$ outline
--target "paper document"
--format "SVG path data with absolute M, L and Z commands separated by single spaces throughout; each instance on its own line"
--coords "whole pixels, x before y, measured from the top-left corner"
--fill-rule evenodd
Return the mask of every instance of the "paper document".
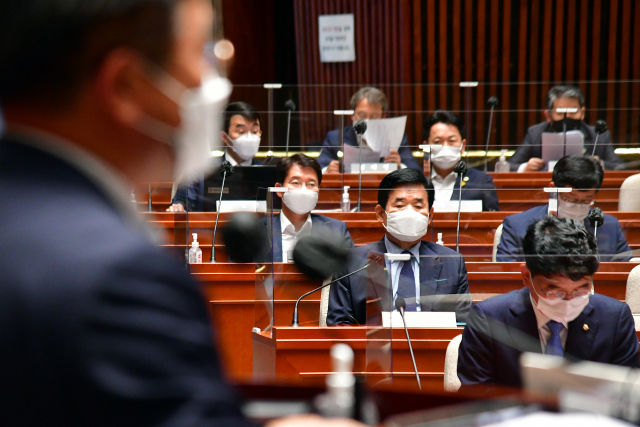
M 390 150 L 398 150 L 404 135 L 406 126 L 407 116 L 400 117 L 370 120 L 367 121 L 367 128 L 363 136 L 363 138 L 371 149 L 380 153 L 381 157 L 386 157 Z
M 548 133 L 546 132 L 542 134 L 542 158 L 547 164 L 551 161 L 557 161 L 565 155 L 577 155 L 582 156 L 584 153 L 584 134 L 578 130 L 566 132 L 566 150 L 565 147 L 565 138 L 564 133 Z
M 358 172 L 357 169 L 353 171 L 351 169 L 351 164 L 360 164 L 360 151 L 359 147 L 356 147 L 345 144 L 344 147 L 343 164 L 345 169 L 345 173 Z M 379 152 L 371 150 L 370 148 L 362 146 L 362 164 L 369 163 L 379 163 L 381 156 Z

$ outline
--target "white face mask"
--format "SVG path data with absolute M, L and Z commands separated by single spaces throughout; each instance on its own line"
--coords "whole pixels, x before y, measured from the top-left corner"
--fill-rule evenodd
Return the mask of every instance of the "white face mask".
M 561 218 L 573 219 L 582 223 L 589 213 L 591 206 L 589 205 L 583 205 L 565 201 L 564 201 L 561 196 L 558 200 L 558 217 Z
M 234 152 L 244 160 L 253 159 L 259 149 L 261 138 L 257 135 L 251 133 L 247 133 L 235 139 L 231 139 L 227 134 L 227 136 L 233 143 L 232 147 Z
M 283 201 L 290 210 L 297 214 L 307 214 L 313 210 L 317 204 L 319 193 L 314 191 L 304 188 L 302 189 L 289 189 L 283 196 Z
M 179 105 L 181 125 L 177 129 L 165 123 L 151 117 L 146 117 L 136 129 L 152 138 L 172 146 L 175 155 L 174 178 L 182 180 L 197 179 L 202 173 L 207 174 L 212 172 L 214 165 L 210 160 L 210 152 L 221 147 L 217 144 L 212 146 L 212 141 L 219 141 L 222 112 L 232 88 L 231 84 L 228 80 L 210 72 L 203 76 L 201 86 L 194 88 L 187 88 L 179 81 L 162 69 L 157 67 L 163 74 L 162 82 L 155 87 Z
M 403 210 L 387 213 L 387 225 L 382 224 L 390 235 L 403 242 L 412 242 L 420 239 L 426 234 L 428 229 L 429 217 L 422 214 L 416 211 L 411 207 L 408 207 Z
M 572 298 L 571 300 L 566 300 L 562 299 L 556 300 L 549 300 L 538 295 L 538 301 L 537 306 L 541 313 L 550 319 L 562 323 L 568 323 L 577 318 L 587 305 L 589 301 L 589 297 Z
M 431 162 L 437 167 L 443 169 L 450 169 L 456 166 L 461 159 L 461 147 L 448 146 L 438 145 L 431 145 Z

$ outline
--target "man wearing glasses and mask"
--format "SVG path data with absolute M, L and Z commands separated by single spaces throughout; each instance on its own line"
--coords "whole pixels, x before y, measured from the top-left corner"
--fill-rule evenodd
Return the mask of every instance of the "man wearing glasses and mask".
M 473 306 L 470 312 L 459 349 L 458 376 L 463 385 L 492 384 L 514 387 L 521 387 L 519 358 L 522 352 L 533 352 L 635 368 L 640 367 L 639 348 L 633 317 L 628 305 L 615 299 L 594 293 L 593 275 L 598 269 L 600 261 L 595 240 L 590 232 L 577 221 L 549 216 L 530 225 L 523 242 L 526 263 L 520 266 L 524 285 L 523 289 L 488 299 Z
M 604 172 L 599 162 L 592 158 L 577 156 L 567 156 L 560 159 L 555 166 L 550 187 L 569 187 L 573 190 L 568 193 L 558 193 L 558 202 L 557 217 L 573 219 L 581 223 L 593 234 L 594 228 L 588 218 L 589 212 L 595 201 L 596 195 L 602 184 Z M 524 212 L 506 217 L 503 221 L 503 231 L 497 250 L 497 261 L 503 262 L 516 261 L 524 261 L 522 254 L 522 244 L 528 225 L 548 215 L 548 205 L 536 207 Z M 617 218 L 604 213 L 604 223 L 597 229 L 597 243 L 601 261 L 605 262 L 616 261 L 630 261 L 632 254 Z
M 584 143 L 585 155 L 592 155 L 596 135 L 594 126 L 589 125 L 583 121 L 585 116 L 585 100 L 581 90 L 576 87 L 565 85 L 552 87 L 547 94 L 545 116 L 546 121 L 530 127 L 525 137 L 514 154 L 509 160 L 511 170 L 521 172 L 547 171 L 547 166 L 542 159 L 542 133 L 547 132 L 563 133 L 564 129 L 564 113 L 557 112 L 556 108 L 578 108 L 576 113 L 567 113 L 566 122 L 566 131 L 579 130 L 585 135 Z M 612 170 L 623 163 L 621 158 L 614 152 L 610 132 L 606 131 L 599 136 L 594 158 L 604 163 L 605 169 Z
M 365 87 L 358 90 L 352 97 L 350 103 L 354 113 L 352 120 L 354 123 L 360 120 L 372 120 L 385 118 L 388 110 L 388 101 L 386 96 L 380 89 L 373 87 Z M 328 132 L 320 155 L 318 158 L 318 162 L 323 169 L 323 173 L 339 173 L 339 162 L 338 153 L 341 149 L 338 129 Z M 380 163 L 397 163 L 398 169 L 405 168 L 421 169 L 414 158 L 408 143 L 407 135 L 405 134 L 398 150 L 391 150 L 389 155 L 384 158 L 380 159 Z M 357 146 L 358 144 L 354 129 L 351 125 L 344 128 L 344 143 L 353 146 Z

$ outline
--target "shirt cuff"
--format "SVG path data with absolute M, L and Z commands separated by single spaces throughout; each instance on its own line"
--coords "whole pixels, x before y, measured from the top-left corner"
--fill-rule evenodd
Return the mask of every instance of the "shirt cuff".
M 527 164 L 528 163 L 522 163 L 518 168 L 517 172 L 519 173 L 523 173 L 525 171 Z

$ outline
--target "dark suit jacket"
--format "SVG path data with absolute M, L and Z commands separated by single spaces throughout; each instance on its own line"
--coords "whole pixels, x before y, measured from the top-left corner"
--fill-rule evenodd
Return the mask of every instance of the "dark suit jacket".
M 340 245 L 346 248 L 354 248 L 354 244 L 350 235 L 344 222 L 339 220 L 316 214 L 311 214 L 312 227 L 311 228 L 311 233 L 329 233 L 336 238 Z M 263 252 L 260 262 L 283 262 L 282 251 L 282 233 L 279 213 L 273 216 L 273 221 L 271 226 L 273 231 L 271 240 L 272 258 L 268 257 L 268 249 Z M 266 230 L 270 228 L 269 221 L 270 217 L 266 216 L 261 220 Z
M 172 201 L 172 204 L 179 203 L 183 205 L 187 209 L 186 201 L 187 195 L 189 202 L 189 211 L 200 212 L 204 210 L 204 205 L 205 177 L 203 174 L 199 179 L 199 180 L 190 184 L 179 186 Z M 251 163 L 252 166 L 259 166 L 263 164 L 254 158 Z M 226 160 L 226 154 L 222 157 L 217 159 L 217 162 L 221 163 Z
M 212 337 L 209 313 L 199 288 L 180 265 L 149 240 L 140 229 L 131 225 L 93 183 L 67 163 L 39 150 L 4 139 L 0 143 L 0 193 L 12 202 L 0 205 L 0 243 L 2 250 L 0 261 L 0 387 L 6 391 L 0 401 L 3 425 L 23 426 L 69 426 L 244 425 L 233 391 L 224 383 Z
M 420 248 L 420 277 L 421 311 L 456 311 L 458 321 L 464 321 L 472 301 L 468 289 L 467 271 L 462 256 L 450 249 L 431 242 L 422 241 Z M 341 323 L 346 316 L 353 316 L 359 324 L 365 324 L 367 320 L 367 287 L 372 284 L 366 269 L 342 280 L 331 286 L 327 319 L 327 325 L 335 325 Z M 335 277 L 341 277 L 366 265 L 369 252 L 384 254 L 386 250 L 384 240 L 353 249 L 347 268 Z M 450 296 L 445 298 L 434 297 L 434 296 Z M 449 295 L 458 295 L 453 298 Z
M 550 124 L 546 121 L 529 127 L 526 135 L 521 143 L 517 148 L 513 156 L 508 160 L 512 171 L 517 170 L 520 165 L 532 158 L 542 158 L 542 152 L 541 145 L 543 132 L 550 132 Z M 614 148 L 612 144 L 610 132 L 608 131 L 599 136 L 596 148 L 595 153 L 600 159 L 604 161 L 605 169 L 610 170 L 623 163 L 622 159 L 614 152 Z M 591 156 L 596 135 L 595 131 L 595 127 L 582 122 L 580 130 L 585 134 L 584 146 L 586 150 L 585 155 Z M 543 170 L 547 171 L 546 166 Z
M 339 159 L 337 154 L 341 147 L 339 137 L 339 129 L 328 132 L 320 155 L 317 160 L 322 168 L 328 166 L 331 161 Z M 405 134 L 398 150 L 403 164 L 410 168 L 422 170 L 418 163 L 413 156 L 410 148 L 408 144 L 408 139 L 406 134 Z M 353 146 L 358 146 L 355 132 L 352 125 L 344 128 L 344 143 Z M 385 162 L 383 158 L 380 158 L 381 162 Z
M 487 173 L 471 168 L 469 168 L 465 177 L 468 181 L 462 181 L 466 184 L 462 186 L 462 200 L 482 200 L 483 204 L 483 211 L 500 211 L 499 203 L 495 185 L 491 176 Z M 460 179 L 458 175 L 454 187 L 454 191 L 450 199 L 456 201 L 459 199 Z
M 522 352 L 542 352 L 535 314 L 531 303 L 528 289 L 522 289 L 488 299 L 473 306 L 463 333 L 458 356 L 458 377 L 463 385 L 478 384 L 494 384 L 515 387 L 522 387 L 519 359 Z M 568 325 L 568 333 L 565 349 L 565 356 L 571 358 L 638 368 L 640 364 L 638 353 L 638 339 L 635 331 L 634 320 L 628 306 L 620 301 L 595 293 L 581 314 Z M 587 331 L 582 327 L 588 325 Z
M 524 212 L 506 217 L 503 221 L 503 231 L 497 250 L 497 262 L 503 262 L 515 261 L 524 262 L 522 244 L 528 225 L 548 215 L 548 205 L 536 207 Z M 604 213 L 604 224 L 598 228 L 597 235 L 598 252 L 599 250 L 601 262 L 616 261 L 629 261 L 632 256 L 631 250 L 622 231 L 617 218 Z M 593 234 L 594 229 L 589 220 L 585 218 L 584 225 Z

